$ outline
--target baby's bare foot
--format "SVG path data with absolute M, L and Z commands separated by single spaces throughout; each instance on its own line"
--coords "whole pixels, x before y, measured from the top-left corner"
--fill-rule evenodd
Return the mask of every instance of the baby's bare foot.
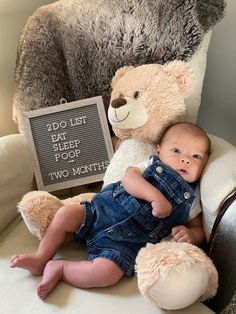
M 10 263 L 10 267 L 15 268 L 15 267 L 22 268 L 28 270 L 32 274 L 36 276 L 40 276 L 42 275 L 45 264 L 46 263 L 42 261 L 34 254 L 22 254 L 20 255 L 15 255 L 11 257 Z
M 37 294 L 40 299 L 45 299 L 58 282 L 60 281 L 62 277 L 63 261 L 57 260 L 59 261 L 54 260 L 50 260 L 46 265 L 44 269 L 42 281 L 40 283 L 37 287 Z

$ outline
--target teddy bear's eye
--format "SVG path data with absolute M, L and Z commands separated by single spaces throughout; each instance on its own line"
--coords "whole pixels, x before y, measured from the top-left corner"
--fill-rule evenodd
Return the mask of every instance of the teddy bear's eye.
M 135 91 L 133 96 L 135 99 L 139 98 L 140 92 L 139 91 Z

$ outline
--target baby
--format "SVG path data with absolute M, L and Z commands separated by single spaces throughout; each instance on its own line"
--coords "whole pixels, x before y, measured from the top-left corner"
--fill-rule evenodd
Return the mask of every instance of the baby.
M 207 162 L 210 151 L 210 140 L 204 131 L 196 125 L 189 123 L 178 123 L 168 128 L 165 132 L 157 146 L 157 151 L 155 156 L 135 167 L 128 167 L 121 181 L 108 185 L 93 197 L 92 201 L 77 205 L 65 205 L 58 210 L 48 228 L 35 253 L 16 255 L 11 258 L 10 266 L 24 268 L 37 276 L 44 275 L 37 288 L 38 297 L 44 299 L 59 281 L 63 281 L 77 287 L 83 288 L 102 287 L 113 285 L 124 275 L 131 276 L 134 272 L 135 259 L 140 249 L 145 246 L 147 242 L 157 243 L 171 232 L 176 242 L 187 242 L 199 245 L 204 241 L 204 234 L 201 221 L 201 214 L 199 210 L 191 209 L 195 196 L 195 187 Z M 65 239 L 68 233 L 74 233 L 76 239 L 85 241 L 88 251 L 88 260 L 81 261 L 53 260 L 54 255 Z

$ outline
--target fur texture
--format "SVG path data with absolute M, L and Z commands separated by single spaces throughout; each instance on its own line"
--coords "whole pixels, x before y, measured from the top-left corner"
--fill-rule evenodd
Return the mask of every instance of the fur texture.
M 47 192 L 41 191 L 33 191 L 24 195 L 22 199 L 18 205 L 18 210 L 21 214 L 27 226 L 31 233 L 38 237 L 38 239 L 41 239 L 50 223 L 56 212 L 64 204 L 59 199 L 52 195 Z M 38 197 L 40 193 L 40 198 Z
M 45 191 L 31 191 L 24 195 L 20 202 L 18 204 L 18 210 L 21 214 L 30 232 L 34 235 L 40 240 L 41 240 L 57 210 L 64 205 L 71 204 L 79 204 L 83 201 L 90 201 L 94 193 L 83 193 L 82 197 L 78 195 L 64 200 L 60 200 L 56 197 L 49 193 Z
M 125 65 L 138 65 L 148 63 L 164 63 L 173 59 L 188 61 L 197 50 L 202 41 L 204 34 L 210 29 L 222 18 L 224 10 L 224 0 L 130 0 L 120 1 L 100 0 L 60 0 L 49 5 L 39 8 L 28 20 L 22 32 L 18 47 L 15 76 L 13 114 L 14 118 L 18 122 L 20 131 L 22 131 L 21 112 L 59 104 L 62 98 L 72 101 L 102 94 L 106 109 L 108 107 L 110 94 L 110 81 L 116 70 Z
M 149 244 L 144 248 L 140 250 L 136 259 L 136 268 L 138 279 L 138 286 L 140 291 L 146 299 L 153 304 L 166 309 L 175 309 L 182 308 L 191 304 L 197 300 L 203 301 L 215 295 L 218 287 L 218 273 L 210 258 L 199 248 L 193 245 L 187 243 L 163 242 L 157 245 Z M 181 296 L 176 303 L 175 294 L 179 296 L 179 292 Z M 182 291 L 189 292 L 185 296 Z M 166 293 L 169 284 L 169 294 Z M 162 284 L 167 282 L 167 287 Z M 163 299 L 163 289 L 165 293 Z

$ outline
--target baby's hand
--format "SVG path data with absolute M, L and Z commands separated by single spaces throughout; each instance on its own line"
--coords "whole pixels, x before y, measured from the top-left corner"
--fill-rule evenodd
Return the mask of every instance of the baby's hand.
M 163 218 L 164 218 L 170 215 L 171 211 L 172 208 L 170 203 L 166 200 L 165 204 L 160 202 L 159 200 L 157 201 L 153 200 L 151 204 L 152 208 L 152 214 L 154 217 Z
M 172 235 L 175 241 L 178 242 L 185 242 L 193 244 L 194 242 L 193 234 L 192 234 L 190 229 L 184 226 L 180 225 L 181 226 L 177 226 L 173 228 L 172 229 Z

